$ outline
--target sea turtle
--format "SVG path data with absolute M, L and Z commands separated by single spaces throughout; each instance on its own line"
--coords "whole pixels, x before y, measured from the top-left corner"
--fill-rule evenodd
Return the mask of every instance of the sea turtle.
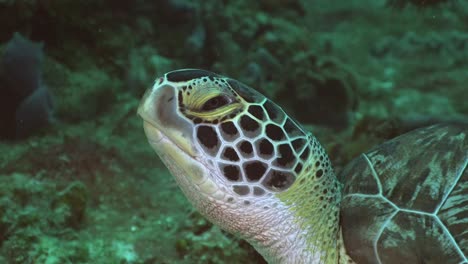
M 208 219 L 222 228 L 248 241 L 271 263 L 468 263 L 468 126 L 463 124 L 455 125 L 437 125 L 416 130 L 391 140 L 356 158 L 336 177 L 326 153 L 314 136 L 303 128 L 272 101 L 253 89 L 236 80 L 203 70 L 183 69 L 166 73 L 145 94 L 138 111 L 144 122 L 144 129 L 150 144 L 172 173 L 188 200 Z

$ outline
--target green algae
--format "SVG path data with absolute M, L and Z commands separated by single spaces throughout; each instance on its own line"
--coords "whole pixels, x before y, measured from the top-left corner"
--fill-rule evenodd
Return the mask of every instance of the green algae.
M 112 6 L 110 1 L 88 1 L 84 4 L 73 1 L 0 1 L 0 22 L 6 27 L 0 34 L 0 42 L 6 42 L 14 31 L 19 31 L 36 41 L 44 41 L 45 49 L 44 81 L 55 95 L 57 123 L 23 142 L 0 142 L 0 263 L 263 263 L 261 258 L 249 245 L 222 232 L 193 211 L 168 172 L 147 144 L 136 110 L 141 96 L 160 74 L 178 67 L 202 67 L 229 75 L 265 92 L 295 116 L 306 122 L 328 151 L 332 160 L 340 166 L 370 147 L 402 132 L 407 124 L 392 121 L 413 115 L 437 117 L 442 121 L 450 117 L 467 118 L 468 108 L 465 98 L 467 78 L 466 20 L 467 4 L 456 6 L 442 4 L 422 10 L 409 6 L 397 12 L 378 1 L 351 1 L 340 5 L 320 2 L 303 4 L 299 1 L 245 1 L 185 3 L 177 7 L 136 2 L 127 8 Z M 335 83 L 341 96 L 330 101 L 314 115 L 306 113 L 300 106 L 306 103 L 312 112 L 322 99 L 319 91 L 332 88 L 328 83 Z M 336 115 L 344 131 L 337 132 L 316 118 L 331 119 Z

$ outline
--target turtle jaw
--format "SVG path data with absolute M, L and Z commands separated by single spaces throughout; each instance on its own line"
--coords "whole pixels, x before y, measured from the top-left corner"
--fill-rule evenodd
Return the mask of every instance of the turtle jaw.
M 210 165 L 204 162 L 203 155 L 194 145 L 193 132 L 194 134 L 194 126 L 190 121 L 180 114 L 178 108 L 177 87 L 170 84 L 160 84 L 156 83 L 153 88 L 146 92 L 138 108 L 138 114 L 143 120 L 144 131 L 151 146 L 175 178 L 184 193 L 194 205 L 201 211 L 207 208 L 202 207 L 207 196 L 216 199 L 220 199 L 225 196 L 217 184 L 210 179 L 211 170 Z
M 177 103 L 176 88 L 168 84 L 161 85 L 155 84 L 152 89 L 149 89 L 145 94 L 138 108 L 138 114 L 143 120 L 145 133 L 151 145 L 155 148 L 154 144 L 159 142 L 164 139 L 176 145 L 178 149 L 193 158 L 200 155 L 194 147 L 192 138 L 193 130 L 193 124 L 181 115 L 178 110 Z
M 207 172 L 204 164 L 200 162 L 200 153 L 194 148 L 192 139 L 193 127 L 188 121 L 178 114 L 176 92 L 176 87 L 167 84 L 163 85 L 155 84 L 153 88 L 148 90 L 145 94 L 138 108 L 138 114 L 143 120 L 144 131 L 150 145 L 169 169 L 175 177 L 181 188 L 189 197 L 193 196 L 191 189 L 197 186 L 202 192 L 211 193 L 214 189 L 211 181 L 207 181 Z

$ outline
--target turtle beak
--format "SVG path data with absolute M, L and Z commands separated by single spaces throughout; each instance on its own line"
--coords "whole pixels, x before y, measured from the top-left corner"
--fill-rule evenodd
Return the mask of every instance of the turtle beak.
M 144 121 L 144 125 L 145 133 L 152 146 L 153 146 L 164 139 L 169 141 L 187 154 L 193 157 L 196 156 L 196 150 L 193 146 L 192 141 L 193 143 L 193 124 L 178 111 L 178 107 L 177 88 L 170 84 L 166 83 L 160 84 L 156 83 L 152 88 L 147 91 L 143 97 L 138 109 L 138 114 Z

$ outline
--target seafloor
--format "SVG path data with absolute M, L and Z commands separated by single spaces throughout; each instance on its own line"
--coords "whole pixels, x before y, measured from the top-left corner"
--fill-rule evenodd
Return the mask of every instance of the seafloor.
M 177 187 L 175 182 L 147 143 L 136 109 L 140 98 L 157 76 L 176 68 L 204 68 L 230 76 L 256 88 L 268 95 L 314 132 L 328 151 L 338 170 L 352 158 L 376 144 L 417 127 L 432 123 L 468 119 L 468 1 L 380 0 L 329 1 L 267 0 L 254 1 L 98 0 L 88 1 L 0 0 L 0 54 L 4 54 L 14 33 L 19 32 L 24 38 L 44 43 L 35 47 L 44 54 L 36 65 L 21 65 L 12 74 L 4 55 L 0 64 L 0 101 L 2 138 L 0 142 L 0 263 L 263 263 L 262 258 L 246 243 L 220 231 L 195 212 Z M 28 124 L 26 131 L 15 128 L 15 114 L 34 88 L 16 84 L 39 78 L 39 85 L 53 97 L 53 107 L 42 109 L 44 96 L 36 96 L 28 102 L 35 106 L 21 112 Z M 48 126 L 35 126 L 45 120 Z

